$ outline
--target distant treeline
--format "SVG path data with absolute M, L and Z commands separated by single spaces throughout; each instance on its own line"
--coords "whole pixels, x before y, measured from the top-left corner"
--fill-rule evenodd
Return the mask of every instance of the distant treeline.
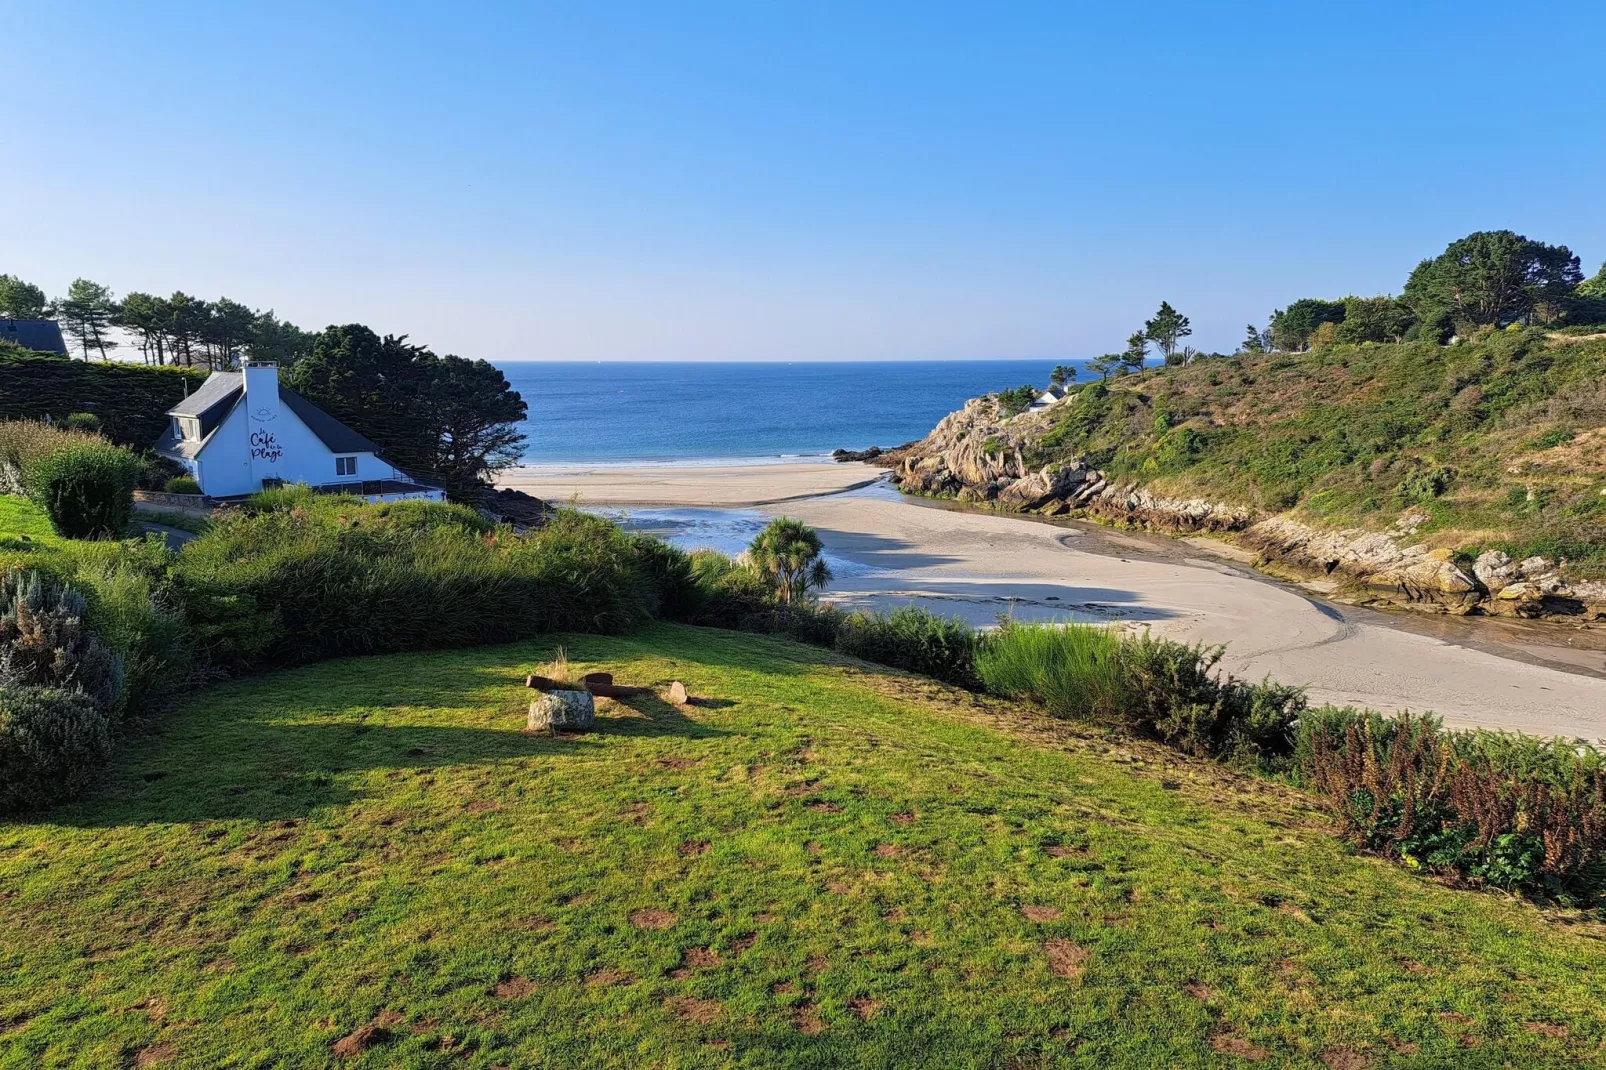
M 1425 340 L 1442 343 L 1452 335 L 1467 336 L 1483 326 L 1505 327 L 1513 324 L 1551 326 L 1606 323 L 1606 264 L 1589 280 L 1583 277 L 1579 258 L 1564 245 L 1549 245 L 1508 230 L 1477 232 L 1451 243 L 1439 256 L 1421 261 L 1408 277 L 1399 296 L 1347 297 L 1335 300 L 1303 298 L 1273 312 L 1265 329 L 1248 326 L 1243 351 L 1301 351 L 1316 345 L 1375 343 Z

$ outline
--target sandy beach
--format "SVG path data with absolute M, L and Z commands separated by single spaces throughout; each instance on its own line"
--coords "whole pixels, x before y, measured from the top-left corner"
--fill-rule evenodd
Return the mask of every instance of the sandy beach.
M 801 462 L 756 466 L 522 469 L 503 481 L 544 498 L 610 506 L 683 506 L 740 510 L 756 525 L 769 515 L 795 515 L 819 529 L 838 576 L 825 596 L 847 607 L 890 608 L 913 601 L 983 626 L 1005 611 L 1024 618 L 1098 619 L 1190 641 L 1226 644 L 1230 672 L 1307 685 L 1313 700 L 1390 710 L 1433 710 L 1451 723 L 1590 739 L 1606 738 L 1606 652 L 1568 650 L 1570 629 L 1550 625 L 1531 648 L 1498 640 L 1498 626 L 1488 622 L 1420 620 L 1331 605 L 1286 584 L 1270 582 L 1202 543 L 1123 534 L 1083 525 L 1051 525 L 1015 517 L 942 508 L 902 498 L 885 486 L 863 487 L 882 473 L 866 465 Z

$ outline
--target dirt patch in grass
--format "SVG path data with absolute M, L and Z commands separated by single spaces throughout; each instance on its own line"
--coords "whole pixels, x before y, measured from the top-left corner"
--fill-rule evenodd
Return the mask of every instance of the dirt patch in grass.
M 1532 1034 L 1552 1038 L 1566 1038 L 1570 1033 L 1569 1027 L 1558 1024 L 1532 1021 L 1523 1023 L 1523 1028 Z
M 896 923 L 901 922 L 907 919 L 907 911 L 901 907 L 894 907 L 883 912 L 882 917 L 883 921 Z
M 526 998 L 537 990 L 538 985 L 528 979 L 521 976 L 517 976 L 500 981 L 492 990 L 492 994 L 497 998 L 503 1000 L 518 1000 Z
M 1043 847 L 1044 852 L 1052 858 L 1062 858 L 1076 857 L 1085 854 L 1086 852 L 1070 846 L 1059 844 L 1050 844 Z
M 877 857 L 889 859 L 900 857 L 903 853 L 902 848 L 894 844 L 887 843 L 877 844 L 872 853 Z
M 677 922 L 677 917 L 673 912 L 656 908 L 643 908 L 632 911 L 629 915 L 629 923 L 638 929 L 655 930 L 665 930 L 673 926 Z
M 1083 971 L 1083 967 L 1089 953 L 1086 949 L 1070 940 L 1062 938 L 1054 938 L 1045 942 L 1044 949 L 1051 970 L 1060 976 L 1070 979 L 1079 978 Z
M 843 807 L 827 801 L 821 800 L 817 800 L 806 803 L 806 806 L 809 810 L 821 813 L 832 814 L 840 814 L 844 812 Z
M 369 1022 L 338 1040 L 331 1047 L 331 1052 L 336 1056 L 342 1058 L 353 1058 L 391 1039 L 392 1035 L 391 1028 L 401 1021 L 403 1016 L 393 1011 L 382 1011 Z
M 162 1066 L 174 1057 L 175 1050 L 172 1044 L 163 1042 L 141 1049 L 136 1056 L 133 1066 L 140 1069 Z
M 142 1010 L 150 1021 L 159 1023 L 165 1019 L 168 1013 L 168 1005 L 166 1000 L 160 997 L 151 997 L 134 1005 L 133 1009 Z
M 797 993 L 799 990 L 797 984 L 789 982 L 777 982 L 771 985 L 771 990 L 772 994 L 779 995 L 789 995 Z
M 1323 1052 L 1319 1057 L 1319 1061 L 1332 1070 L 1369 1070 L 1375 1064 L 1372 1058 L 1352 1048 L 1341 1048 Z
M 658 764 L 672 770 L 682 771 L 695 767 L 698 763 L 696 760 L 676 757 L 666 757 L 658 759 Z
M 1210 1046 L 1213 1051 L 1251 1061 L 1259 1062 L 1270 1058 L 1270 1052 L 1265 1048 L 1256 1045 L 1246 1039 L 1230 1033 L 1218 1033 L 1211 1037 Z
M 548 930 L 553 927 L 552 921 L 543 915 L 531 914 L 514 922 L 514 927 L 521 930 L 534 932 Z
M 822 1034 L 826 1028 L 825 1023 L 811 1004 L 803 1004 L 794 1012 L 793 1021 L 796 1028 L 803 1035 L 814 1036 Z
M 710 948 L 702 947 L 695 947 L 686 950 L 684 954 L 684 961 L 687 966 L 695 968 L 708 968 L 720 966 L 722 961 L 717 952 Z
M 635 981 L 634 975 L 627 971 L 611 968 L 603 968 L 585 976 L 584 981 L 587 985 L 602 986 L 609 986 L 631 984 Z
M 869 1021 L 878 1015 L 883 1005 L 882 1001 L 877 1000 L 866 997 L 855 997 L 847 1001 L 847 1008 L 862 1021 Z
M 1028 905 L 1021 907 L 1021 914 L 1028 920 L 1039 923 L 1052 922 L 1060 919 L 1063 915 L 1063 911 L 1059 908 L 1046 905 Z
M 673 997 L 665 1002 L 665 1008 L 676 1017 L 684 1021 L 707 1024 L 718 1020 L 722 1013 L 722 1006 L 718 1001 L 688 997 Z
M 1194 982 L 1187 985 L 1185 989 L 1189 995 L 1202 1002 L 1207 1003 L 1215 1002 L 1216 993 L 1206 985 L 1198 982 Z
M 708 853 L 711 848 L 710 841 L 687 841 L 678 846 L 677 851 L 683 857 L 693 857 Z
M 903 826 L 913 825 L 917 819 L 917 815 L 913 812 L 906 811 L 895 813 L 889 816 L 889 820 L 896 824 Z
M 839 895 L 848 895 L 852 893 L 854 889 L 852 885 L 846 882 L 837 881 L 827 882 L 826 889 L 832 893 Z

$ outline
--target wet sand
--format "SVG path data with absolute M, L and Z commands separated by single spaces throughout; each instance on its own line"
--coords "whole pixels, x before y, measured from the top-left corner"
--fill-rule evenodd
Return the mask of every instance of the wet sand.
M 1525 644 L 1522 631 L 1487 622 L 1383 614 L 1323 602 L 1318 594 L 1259 576 L 1218 547 L 1071 524 L 1054 524 L 903 499 L 885 486 L 848 490 L 880 473 L 862 465 L 803 464 L 693 469 L 637 468 L 541 472 L 514 483 L 540 496 L 561 499 L 578 489 L 582 504 L 711 507 L 724 511 L 707 514 L 655 511 L 669 535 L 686 523 L 720 521 L 738 531 L 755 530 L 769 515 L 795 515 L 819 529 L 838 576 L 825 597 L 848 607 L 883 609 L 915 602 L 978 625 L 992 624 L 1001 612 L 1022 619 L 1097 619 L 1189 641 L 1227 644 L 1226 667 L 1237 675 L 1305 684 L 1314 701 L 1435 712 L 1451 723 L 1589 739 L 1606 738 L 1606 652 L 1591 648 L 1600 635 L 1543 624 L 1544 640 Z M 639 511 L 639 522 L 653 526 L 655 509 Z

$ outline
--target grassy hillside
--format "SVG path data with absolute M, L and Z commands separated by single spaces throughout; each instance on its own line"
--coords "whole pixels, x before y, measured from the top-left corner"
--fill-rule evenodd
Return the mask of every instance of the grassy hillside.
M 1606 1066 L 1606 926 L 1498 897 L 1450 889 L 1344 850 L 1302 795 L 1144 746 L 1125 743 L 783 641 L 661 624 L 635 638 L 571 638 L 576 668 L 606 667 L 632 683 L 684 679 L 702 703 L 680 710 L 650 698 L 604 710 L 598 733 L 574 739 L 524 736 L 522 674 L 553 654 L 549 643 L 332 663 L 214 687 L 122 752 L 99 795 L 0 829 L 0 1065 L 705 1066 L 1229 1066 L 1254 1057 L 1289 1066 Z
M 1082 457 L 1112 474 L 1144 483 L 1157 492 L 1214 499 L 1294 514 L 1320 524 L 1386 528 L 1413 506 L 1429 518 L 1417 531 L 1432 545 L 1470 551 L 1498 547 L 1519 558 L 1534 554 L 1568 558 L 1581 579 L 1606 573 L 1606 337 L 1551 336 L 1537 331 L 1500 331 L 1477 343 L 1443 347 L 1427 343 L 1323 347 L 1309 352 L 1209 358 L 1084 389 L 1065 407 L 1042 442 L 1042 460 Z

